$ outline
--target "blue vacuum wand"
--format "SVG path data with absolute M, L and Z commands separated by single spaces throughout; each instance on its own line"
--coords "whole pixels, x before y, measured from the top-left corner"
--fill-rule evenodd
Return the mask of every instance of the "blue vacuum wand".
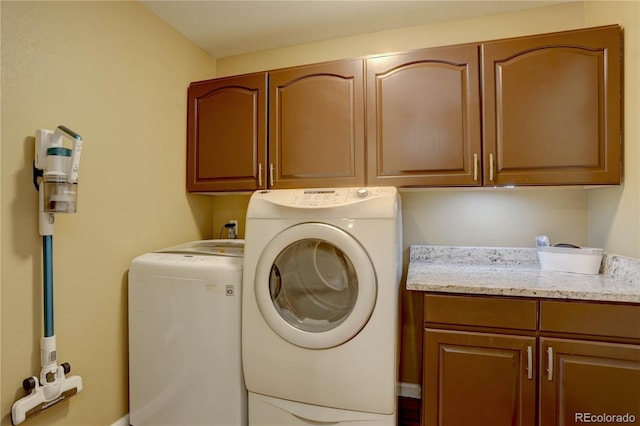
M 40 377 L 32 376 L 23 381 L 23 387 L 28 394 L 14 403 L 11 410 L 12 424 L 17 425 L 82 391 L 82 380 L 80 376 L 66 376 L 70 371 L 69 363 L 57 364 L 56 337 L 54 331 L 53 286 L 53 236 L 55 213 L 75 213 L 77 208 L 77 184 L 80 156 L 83 140 L 78 134 L 63 126 L 59 126 L 55 131 L 41 129 L 36 132 L 35 158 L 33 170 L 34 174 L 33 180 L 39 195 L 39 231 L 43 238 L 43 282 L 44 318 L 44 336 L 40 342 L 41 364 Z M 69 139 L 74 143 L 72 148 L 63 147 L 63 138 Z
M 46 235 L 42 237 L 43 239 L 43 272 L 44 276 L 43 289 L 44 311 L 44 337 L 49 337 L 54 336 L 53 290 L 53 239 L 52 235 Z

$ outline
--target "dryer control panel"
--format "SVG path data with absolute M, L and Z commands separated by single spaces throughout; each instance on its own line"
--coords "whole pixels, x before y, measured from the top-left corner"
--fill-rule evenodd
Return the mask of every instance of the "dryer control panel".
M 310 218 L 316 220 L 331 218 L 392 218 L 396 216 L 400 208 L 400 201 L 396 187 L 352 187 L 350 188 L 318 188 L 296 189 L 264 190 L 254 192 L 251 198 L 247 212 L 247 218 L 275 219 L 292 218 Z
M 382 187 L 371 188 L 362 187 L 360 188 L 307 189 L 291 190 L 290 196 L 288 204 L 303 207 L 325 207 L 341 205 L 368 199 L 385 195 L 395 194 L 394 188 Z
M 300 206 L 328 206 L 344 204 L 348 195 L 346 189 L 306 189 L 304 190 L 295 190 L 291 192 L 288 204 Z

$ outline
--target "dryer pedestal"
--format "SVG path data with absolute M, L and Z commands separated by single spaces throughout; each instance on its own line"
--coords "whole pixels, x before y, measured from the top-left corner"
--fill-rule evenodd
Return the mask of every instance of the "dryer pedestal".
M 249 392 L 249 424 L 253 426 L 307 426 L 311 424 L 322 424 L 358 426 L 396 426 L 396 416 L 370 413 L 337 409 L 279 399 Z

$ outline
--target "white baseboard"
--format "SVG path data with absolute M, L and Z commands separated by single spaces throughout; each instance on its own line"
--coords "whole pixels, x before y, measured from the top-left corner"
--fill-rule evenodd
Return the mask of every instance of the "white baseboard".
M 126 415 L 112 424 L 111 426 L 130 426 L 129 419 L 129 414 L 126 414 Z
M 398 385 L 398 395 L 402 397 L 406 397 L 410 398 L 421 399 L 421 385 L 417 384 L 401 382 Z

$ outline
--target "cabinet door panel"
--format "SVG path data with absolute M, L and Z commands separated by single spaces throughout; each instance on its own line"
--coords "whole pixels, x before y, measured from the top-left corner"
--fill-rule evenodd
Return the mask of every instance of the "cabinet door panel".
M 620 180 L 620 68 L 621 40 L 619 26 L 513 39 L 486 43 L 482 45 L 483 73 L 485 184 L 618 184 Z
M 541 338 L 540 375 L 540 417 L 542 426 L 561 426 L 576 425 L 593 422 L 598 419 L 590 416 L 608 415 L 615 416 L 634 415 L 636 420 L 640 418 L 640 346 L 632 345 L 545 338 Z M 620 424 L 626 423 L 612 416 L 611 420 L 597 422 L 601 424 L 609 423 Z
M 474 179 L 474 155 L 480 156 L 480 124 L 478 47 L 474 45 L 427 49 L 415 52 L 367 59 L 368 184 L 407 186 L 424 185 L 480 185 L 479 175 Z
M 193 83 L 188 90 L 187 171 L 187 190 L 192 191 L 228 191 L 253 190 L 265 187 L 259 176 L 259 163 L 266 163 L 266 73 L 257 74 Z
M 494 426 L 535 425 L 535 370 L 534 372 L 536 339 L 532 337 L 425 329 L 424 340 L 424 385 L 423 409 L 425 426 Z
M 270 122 L 269 161 L 274 165 L 273 188 L 364 185 L 364 85 L 362 60 L 351 60 L 282 70 L 270 73 Z

